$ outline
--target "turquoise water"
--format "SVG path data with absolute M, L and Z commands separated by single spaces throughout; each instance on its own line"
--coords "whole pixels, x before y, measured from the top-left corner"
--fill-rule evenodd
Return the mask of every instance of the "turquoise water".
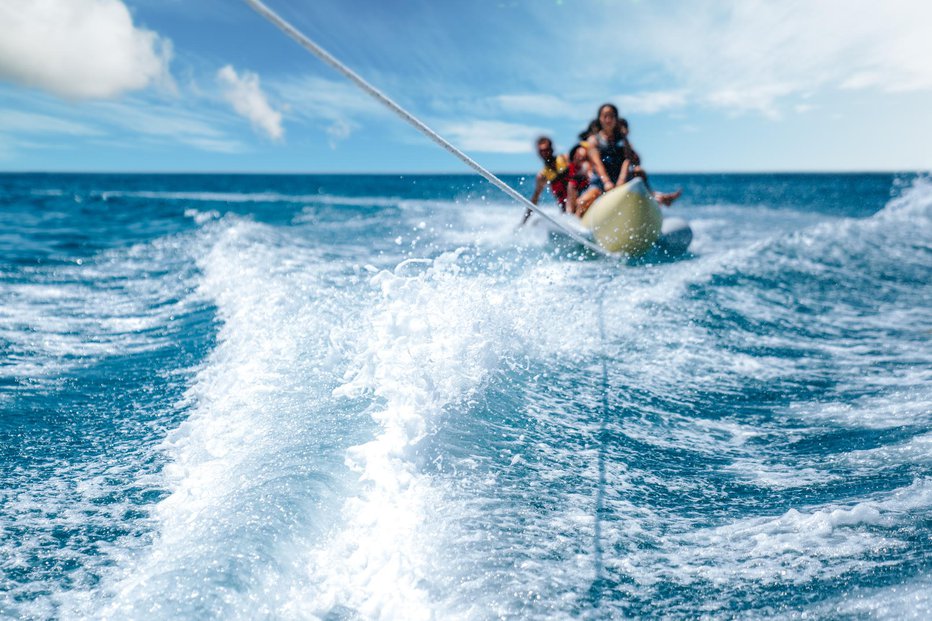
M 932 613 L 932 278 L 932 180 L 916 175 L 657 175 L 658 188 L 684 187 L 684 197 L 669 213 L 690 220 L 695 235 L 690 254 L 677 262 L 631 266 L 559 245 L 533 226 L 514 232 L 522 211 L 483 182 L 467 176 L 0 175 L 0 617 L 44 619 L 530 619 L 652 617 L 677 618 L 928 618 Z M 505 177 L 528 194 L 533 178 Z

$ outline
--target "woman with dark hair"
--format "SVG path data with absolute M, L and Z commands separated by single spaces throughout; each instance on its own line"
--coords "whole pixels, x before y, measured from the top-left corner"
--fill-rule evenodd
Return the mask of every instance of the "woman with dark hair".
M 593 184 L 607 192 L 616 186 L 621 185 L 636 177 L 642 177 L 649 190 L 646 172 L 641 168 L 639 156 L 628 140 L 628 121 L 619 117 L 617 107 L 608 102 L 599 107 L 597 122 L 599 130 L 590 140 L 590 160 L 596 175 L 593 176 Z M 681 195 L 682 190 L 671 193 L 652 192 L 657 201 L 664 205 L 669 205 Z
M 590 161 L 596 174 L 593 180 L 596 186 L 607 192 L 624 180 L 619 181 L 622 167 L 625 160 L 625 148 L 626 142 L 618 122 L 619 116 L 617 107 L 610 103 L 606 103 L 599 107 L 597 119 L 598 130 L 589 140 Z

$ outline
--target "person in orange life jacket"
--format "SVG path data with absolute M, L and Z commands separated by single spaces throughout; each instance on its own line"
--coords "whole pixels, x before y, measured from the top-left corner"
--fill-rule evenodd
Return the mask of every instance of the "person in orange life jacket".
M 537 173 L 534 191 L 530 199 L 531 203 L 537 205 L 541 194 L 545 186 L 549 185 L 562 211 L 566 211 L 567 189 L 567 184 L 569 176 L 569 163 L 564 155 L 554 155 L 552 140 L 546 136 L 541 136 L 537 141 L 537 151 L 545 166 Z M 530 209 L 527 209 L 522 220 L 522 225 L 526 222 L 532 213 Z
M 579 217 L 582 217 L 591 205 L 602 193 L 601 188 L 590 184 L 592 173 L 587 146 L 580 142 L 569 153 L 569 179 L 567 183 L 567 194 L 566 211 Z
M 658 203 L 668 206 L 683 194 L 681 189 L 671 193 L 665 193 L 651 190 L 647 175 L 641 166 L 640 158 L 628 139 L 629 129 L 628 123 L 625 118 L 620 118 L 617 123 L 624 140 L 624 145 L 623 149 L 625 158 L 623 162 L 619 178 L 619 183 L 626 183 L 636 177 L 641 177 L 647 187 L 653 194 Z

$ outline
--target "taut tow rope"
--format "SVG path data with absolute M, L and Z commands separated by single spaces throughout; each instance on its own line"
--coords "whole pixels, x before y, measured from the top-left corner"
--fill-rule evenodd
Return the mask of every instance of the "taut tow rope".
M 573 239 L 593 251 L 601 255 L 609 255 L 605 250 L 564 225 L 532 203 L 525 197 L 475 161 L 369 83 L 278 15 L 259 0 L 245 0 L 255 11 L 290 37 L 312 54 L 339 72 L 367 93 L 463 162 L 507 195 L 550 222 Z

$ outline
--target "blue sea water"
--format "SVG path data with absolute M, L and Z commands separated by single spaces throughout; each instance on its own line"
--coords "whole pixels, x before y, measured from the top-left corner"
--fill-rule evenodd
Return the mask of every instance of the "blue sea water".
M 932 606 L 932 180 L 922 175 L 657 175 L 658 188 L 683 187 L 685 197 L 667 212 L 690 221 L 695 235 L 689 256 L 657 264 L 628 265 L 555 242 L 534 226 L 515 231 L 522 209 L 471 176 L 35 175 L 0 176 L 0 617 L 39 619 L 291 619 L 930 618 Z M 533 178 L 505 177 L 527 194 Z

